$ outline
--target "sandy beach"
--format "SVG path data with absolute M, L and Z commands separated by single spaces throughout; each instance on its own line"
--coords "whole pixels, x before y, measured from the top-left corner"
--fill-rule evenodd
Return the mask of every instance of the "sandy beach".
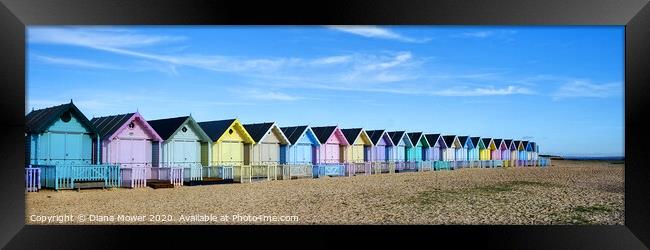
M 84 190 L 80 192 L 69 190 L 56 192 L 49 190 L 26 194 L 26 224 L 33 224 L 506 224 L 510 225 L 551 224 L 591 224 L 624 225 L 624 165 L 601 162 L 555 160 L 550 167 L 503 168 L 495 169 L 466 169 L 445 171 L 387 174 L 364 176 L 278 181 L 264 181 L 252 183 L 183 187 L 171 189 L 155 189 L 148 188 L 130 189 Z

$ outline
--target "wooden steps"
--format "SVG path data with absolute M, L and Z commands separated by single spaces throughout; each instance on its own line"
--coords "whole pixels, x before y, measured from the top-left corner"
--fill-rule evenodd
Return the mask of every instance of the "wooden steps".
M 155 180 L 151 181 L 147 181 L 147 186 L 148 186 L 154 189 L 163 188 L 174 188 L 174 185 L 168 181 L 162 181 Z
M 74 187 L 79 193 L 80 189 L 96 188 L 100 188 L 104 189 L 105 187 L 105 182 L 103 181 L 75 181 L 74 183 Z
M 235 182 L 231 179 L 224 179 L 213 177 L 204 177 L 203 180 L 198 180 L 186 182 L 184 182 L 184 185 L 190 186 L 205 185 L 226 184 L 234 183 Z

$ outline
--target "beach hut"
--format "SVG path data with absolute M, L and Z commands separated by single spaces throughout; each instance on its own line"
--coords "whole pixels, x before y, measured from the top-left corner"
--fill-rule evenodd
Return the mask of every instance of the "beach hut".
M 493 166 L 498 167 L 502 167 L 503 165 L 502 154 L 506 149 L 507 151 L 507 147 L 504 140 L 502 139 L 492 139 L 494 140 L 495 148 L 497 149 L 491 152 L 491 157 L 493 165 Z
M 351 145 L 349 143 L 338 126 L 323 126 L 321 127 L 312 127 L 312 130 L 316 136 L 320 144 L 314 148 L 313 159 L 313 163 L 314 167 L 313 171 L 314 177 L 327 176 L 345 176 L 345 167 L 344 163 L 346 162 L 345 147 Z
M 394 146 L 392 148 L 391 153 L 389 156 L 389 162 L 393 164 L 396 172 L 402 171 L 405 169 L 406 153 L 406 147 L 412 147 L 412 143 L 404 131 L 392 131 L 387 133 L 391 140 Z
M 346 168 L 349 175 L 355 175 L 359 173 L 369 174 L 372 172 L 370 164 L 368 160 L 370 154 L 369 150 L 373 145 L 367 133 L 361 128 L 353 128 L 351 129 L 341 129 L 346 139 L 350 144 L 344 148 L 345 160 Z
M 152 155 L 160 155 L 160 162 L 154 161 L 152 165 L 154 168 L 152 173 L 159 174 L 159 178 L 163 179 L 166 175 L 175 180 L 180 175 L 184 183 L 192 185 L 202 182 L 204 178 L 214 178 L 218 177 L 215 169 L 208 167 L 211 159 L 211 150 L 210 152 L 211 139 L 191 116 L 183 116 L 179 117 L 167 118 L 147 121 L 148 123 L 157 133 L 163 141 L 160 147 L 152 147 Z M 221 175 L 221 179 L 232 179 L 231 173 L 226 176 Z M 215 181 L 207 179 L 204 181 Z
M 458 136 L 458 140 L 460 141 L 462 148 L 458 149 L 457 150 L 456 159 L 459 163 L 459 166 L 465 168 L 469 167 L 470 157 L 469 153 L 474 147 L 472 141 L 469 136 Z
M 448 169 L 452 168 L 450 163 L 443 160 L 443 155 L 448 147 L 441 134 L 425 134 L 425 136 L 430 145 L 431 146 L 426 149 L 425 156 L 428 161 L 431 161 L 435 170 Z
M 526 164 L 527 157 L 526 146 L 528 143 L 528 141 L 519 141 L 519 143 L 517 147 L 518 155 L 518 165 L 521 166 L 525 166 Z
M 481 138 L 482 141 L 485 146 L 485 148 L 480 150 L 480 158 L 482 167 L 492 167 L 493 165 L 491 159 L 492 161 L 492 152 L 496 150 L 496 146 L 493 139 L 491 138 Z
M 526 166 L 533 166 L 534 164 L 533 154 L 534 148 L 534 142 L 530 141 L 529 141 L 525 144 L 526 156 Z
M 244 165 L 244 144 L 254 144 L 255 142 L 238 119 L 223 120 L 201 122 L 197 123 L 210 138 L 211 142 L 211 160 L 210 165 L 220 167 L 226 172 L 232 172 L 234 181 L 241 182 L 252 180 L 252 173 L 250 165 Z
M 456 164 L 456 151 L 460 149 L 462 149 L 462 145 L 459 140 L 457 136 L 453 135 L 446 135 L 442 137 L 444 141 L 447 146 L 447 148 L 443 150 L 443 161 L 445 161 L 450 162 L 451 166 L 451 169 L 455 169 L 457 167 Z
M 313 176 L 312 156 L 313 152 L 313 148 L 317 148 L 320 144 L 314 132 L 310 127 L 305 125 L 306 126 L 281 127 L 282 131 L 289 141 L 288 144 L 280 146 L 280 161 L 283 166 L 283 179 L 302 178 L 312 178 Z
M 506 149 L 502 151 L 501 157 L 504 162 L 504 167 L 511 167 L 513 166 L 512 157 L 512 153 L 514 146 L 514 141 L 511 139 L 505 139 L 504 142 L 506 146 Z
M 422 132 L 412 132 L 406 134 L 411 141 L 412 147 L 406 147 L 406 159 L 407 163 L 406 166 L 406 170 L 431 170 L 433 166 L 424 166 L 423 163 L 424 159 L 423 155 L 425 150 L 430 147 L 429 143 L 426 138 Z
M 25 132 L 27 165 L 26 171 L 27 191 L 37 191 L 40 187 L 51 188 L 57 190 L 78 188 L 82 186 L 89 187 L 116 187 L 120 186 L 119 165 L 99 164 L 100 136 L 96 128 L 72 102 L 39 110 L 33 110 L 26 115 L 26 128 Z
M 370 150 L 370 161 L 375 173 L 380 173 L 391 172 L 388 163 L 389 157 L 392 153 L 393 142 L 385 130 L 367 130 L 366 132 L 371 140 L 372 146 Z
M 265 178 L 268 180 L 281 178 L 282 171 L 280 168 L 280 146 L 289 144 L 289 140 L 277 125 L 273 122 L 267 122 L 265 123 L 245 124 L 243 125 L 245 129 L 253 139 L 254 143 L 250 144 L 244 144 L 244 165 L 248 165 L 251 166 L 252 178 Z
M 156 163 L 160 162 L 160 143 L 162 139 L 157 133 L 141 115 L 139 112 L 92 118 L 90 122 L 97 130 L 101 139 L 101 144 L 100 159 L 104 163 L 120 166 L 120 173 L 123 187 L 129 187 L 134 188 L 147 186 L 147 180 L 156 180 L 160 178 L 154 173 L 152 175 L 152 166 L 154 162 Z M 170 178 L 163 178 L 173 187 L 174 183 L 180 184 L 183 180 L 170 181 Z
M 481 159 L 480 155 L 481 150 L 485 149 L 485 145 L 483 143 L 482 139 L 479 137 L 470 137 L 470 139 L 474 147 L 468 151 L 468 158 L 470 162 L 470 167 L 480 167 L 481 165 Z

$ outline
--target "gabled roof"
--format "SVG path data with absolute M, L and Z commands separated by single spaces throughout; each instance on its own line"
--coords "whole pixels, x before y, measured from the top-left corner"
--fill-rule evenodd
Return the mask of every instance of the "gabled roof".
M 62 116 L 65 112 L 69 111 L 76 116 L 79 121 L 82 125 L 86 126 L 90 133 L 97 133 L 96 128 L 92 124 L 86 117 L 72 102 L 60 105 L 38 110 L 34 110 L 30 112 L 26 115 L 26 133 L 43 133 Z
M 526 151 L 534 151 L 535 143 L 531 141 L 527 141 L 529 142 L 525 144 L 526 146 Z
M 90 121 L 97 129 L 99 134 L 102 139 L 106 139 L 106 137 L 114 135 L 119 131 L 127 126 L 126 122 L 132 121 L 137 119 L 141 121 L 145 131 L 149 132 L 151 136 L 153 136 L 154 141 L 159 141 L 163 140 L 158 134 L 138 112 L 134 113 L 120 114 L 117 115 L 101 117 L 94 118 Z
M 449 147 L 452 147 L 449 145 L 453 145 L 454 141 L 457 137 L 454 135 L 445 135 L 444 137 L 443 135 L 443 140 L 444 140 L 446 145 Z
M 479 143 L 483 142 L 482 141 L 480 137 L 470 137 L 471 140 L 474 145 L 474 147 L 479 147 Z
M 136 113 L 128 113 L 126 114 L 121 114 L 110 116 L 91 118 L 90 122 L 96 127 L 101 138 L 103 138 L 107 136 L 112 135 L 126 122 Z
M 323 144 L 327 142 L 327 141 L 331 136 L 331 135 L 335 133 L 338 128 L 338 126 L 323 126 L 321 127 L 311 127 L 312 130 L 318 139 L 321 144 Z M 350 144 L 345 137 L 343 135 L 341 139 L 343 139 L 345 143 L 345 145 L 349 145 Z
M 514 141 L 511 139 L 506 139 L 504 140 L 508 148 L 512 148 L 510 147 L 512 146 Z
M 407 134 L 410 140 L 413 145 L 417 145 L 418 141 L 424 138 L 425 143 L 426 145 L 424 146 L 429 147 L 430 145 L 430 144 L 426 137 L 424 137 L 422 132 L 412 132 Z
M 494 141 L 490 138 L 481 138 L 482 141 L 485 147 L 488 148 L 490 147 L 490 143 Z
M 502 143 L 504 143 L 504 140 L 502 139 L 493 139 L 498 150 L 500 148 Z
M 313 132 L 310 127 L 305 125 L 305 126 L 282 127 L 280 128 L 285 136 L 288 138 L 290 144 L 295 144 L 301 138 L 303 134 L 307 133 L 310 130 L 313 135 Z M 320 145 L 320 141 L 319 143 L 316 139 L 316 144 Z
M 368 135 L 364 129 L 362 128 L 354 128 L 350 129 L 341 129 L 341 131 L 344 135 L 346 139 L 349 143 L 351 145 L 355 143 L 357 139 L 357 138 L 361 138 L 362 141 L 367 141 L 372 146 L 374 146 L 374 144 L 370 139 Z
M 272 122 L 268 122 L 266 123 L 245 124 L 243 124 L 243 125 L 247 132 L 248 132 L 255 142 L 259 142 L 264 136 L 270 130 L 274 123 Z
M 405 131 L 390 131 L 392 132 L 387 132 L 387 133 L 393 144 L 394 145 L 398 145 L 400 141 L 405 135 Z
M 275 127 L 277 127 L 277 130 L 281 138 L 281 142 L 284 144 L 290 143 L 288 139 L 283 132 L 276 126 L 274 122 L 267 122 L 265 123 L 245 124 L 243 125 L 245 129 L 253 139 L 256 143 L 258 143 L 263 140 L 268 133 L 267 132 Z
M 441 135 L 442 134 L 426 134 L 425 136 L 428 142 L 433 145 L 435 146 L 435 144 L 439 139 Z M 443 146 L 447 147 L 446 144 L 445 145 L 441 145 L 439 146 Z M 443 142 L 444 144 L 444 141 Z
M 312 127 L 312 130 L 315 134 L 321 144 L 326 142 L 334 132 L 337 127 L 338 126 L 324 126 L 322 127 Z
M 386 134 L 386 136 L 388 136 L 385 130 L 366 130 L 366 132 L 370 138 L 372 143 L 375 145 L 377 145 L 380 141 L 382 137 Z M 389 145 L 393 145 L 392 139 L 388 138 L 390 139 L 388 141 Z
M 524 146 L 523 141 L 517 140 L 513 142 L 517 145 L 516 146 L 517 150 L 519 150 L 519 146 L 523 146 L 525 150 L 525 144 Z
M 470 137 L 468 136 L 458 136 L 458 138 L 462 146 L 465 147 L 469 141 L 471 143 Z
M 163 140 L 168 140 L 174 133 L 190 116 L 181 116 L 183 117 L 168 118 L 164 119 L 152 120 L 148 121 L 149 125 L 154 128 L 159 135 L 160 135 Z
M 206 141 L 212 140 L 191 116 L 182 116 L 180 117 L 169 118 L 153 120 L 146 121 L 156 132 L 163 140 L 167 140 L 178 131 L 181 127 L 186 121 L 196 128 L 199 135 L 201 137 Z
M 211 139 L 214 142 L 218 141 L 228 129 L 230 127 L 235 124 L 241 125 L 238 119 L 226 119 L 228 120 L 223 120 L 200 122 L 198 123 L 199 125 Z M 249 143 L 256 143 L 253 139 L 242 125 L 239 132 L 241 133 L 245 140 L 249 141 Z

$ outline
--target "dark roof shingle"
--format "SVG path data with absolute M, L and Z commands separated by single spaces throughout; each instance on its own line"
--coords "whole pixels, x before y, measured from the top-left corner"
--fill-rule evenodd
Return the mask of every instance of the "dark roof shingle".
M 259 142 L 273 125 L 275 123 L 271 122 L 267 122 L 267 123 L 244 124 L 243 126 L 256 143 Z
M 305 130 L 309 127 L 305 125 L 306 126 L 280 127 L 282 128 L 280 128 L 285 135 L 288 139 L 290 144 L 295 144 L 299 140 L 301 136 L 305 131 Z
M 60 105 L 38 110 L 34 110 L 27 114 L 25 118 L 26 120 L 26 129 L 25 127 L 27 133 L 41 133 L 46 131 L 64 112 L 69 111 L 76 116 L 79 121 L 82 125 L 86 126 L 90 133 L 97 133 L 97 130 L 81 111 L 71 102 L 69 103 Z
M 367 130 L 366 132 L 368 135 L 371 141 L 374 145 L 377 145 L 381 139 L 385 131 L 386 130 Z
M 440 134 L 425 134 L 425 136 L 427 140 L 430 144 L 435 146 L 435 145 L 437 142 L 440 136 Z
M 410 132 L 412 133 L 407 133 L 408 136 L 413 145 L 417 145 L 418 141 L 421 137 L 423 133 L 421 132 Z
M 237 119 L 229 119 L 227 120 L 209 121 L 203 122 L 199 122 L 198 124 L 210 138 L 213 141 L 217 141 L 226 131 L 236 120 Z
M 359 136 L 362 130 L 361 128 L 354 128 L 350 129 L 341 129 L 341 130 L 347 141 L 351 144 L 353 144 L 358 136 Z
M 190 117 L 188 116 L 181 116 L 183 117 L 167 118 L 166 119 L 150 120 L 148 122 L 149 124 L 163 140 L 168 140 L 173 133 Z
M 312 127 L 312 130 L 318 139 L 321 144 L 324 144 L 330 137 L 335 130 L 336 128 L 336 126 L 325 126 L 321 127 Z
M 464 147 L 466 146 L 468 141 L 470 141 L 469 138 L 469 136 L 458 136 L 458 138 L 462 146 Z
M 132 117 L 136 113 L 129 113 L 125 114 L 120 114 L 111 116 L 97 117 L 90 120 L 91 123 L 96 127 L 101 138 L 105 138 L 107 136 L 113 135 L 122 125 Z
M 405 132 L 406 131 L 390 131 L 392 132 L 388 132 L 388 134 L 392 141 L 394 145 L 398 145 L 403 136 L 404 136 Z
M 452 147 L 451 146 L 454 142 L 454 140 L 456 136 L 454 135 L 445 135 L 444 137 L 443 135 L 443 140 L 444 140 L 448 147 Z

